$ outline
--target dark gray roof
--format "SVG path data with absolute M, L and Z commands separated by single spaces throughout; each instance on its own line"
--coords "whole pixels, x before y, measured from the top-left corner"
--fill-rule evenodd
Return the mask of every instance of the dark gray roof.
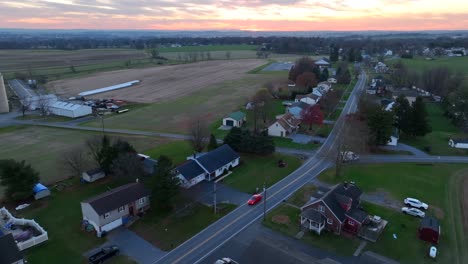
M 87 174 L 91 176 L 92 175 L 99 173 L 104 172 L 101 168 L 93 168 L 95 169 L 91 169 L 85 172 L 87 173 Z
M 209 173 L 213 172 L 225 165 L 240 157 L 229 145 L 225 144 L 216 149 L 211 151 L 200 157 L 196 159 Z
M 143 168 L 145 172 L 149 174 L 153 174 L 154 172 L 155 167 L 157 164 L 157 160 L 151 159 L 152 158 L 147 158 L 143 160 Z
M 16 262 L 24 258 L 20 251 L 14 239 L 12 234 L 11 233 L 0 237 L 0 263 L 3 264 L 8 264 Z
M 294 107 L 298 107 L 302 109 L 305 109 L 310 106 L 310 105 L 304 102 L 300 101 L 301 102 L 296 102 L 291 105 L 290 108 Z
M 464 138 L 466 139 L 452 139 L 455 144 L 460 143 L 468 143 L 468 138 Z
M 301 216 L 305 218 L 309 219 L 317 223 L 322 223 L 325 221 L 326 217 L 316 210 L 312 208 L 310 208 L 301 212 Z
M 140 183 L 130 183 L 111 190 L 91 198 L 82 202 L 89 203 L 94 210 L 100 215 L 104 214 L 111 211 L 135 201 L 139 199 L 150 195 L 150 192 Z
M 420 224 L 420 229 L 423 228 L 428 228 L 434 230 L 438 232 L 439 230 L 440 225 L 438 220 L 436 218 L 428 216 L 425 216 L 422 220 Z
M 336 215 L 338 219 L 342 222 L 346 219 L 346 213 L 345 209 L 341 206 L 340 201 L 336 198 L 339 197 L 344 196 L 348 197 L 352 199 L 352 203 L 350 211 L 357 208 L 362 191 L 354 184 L 346 184 L 342 183 L 337 186 L 323 198 L 323 200 L 334 214 Z
M 360 209 L 356 208 L 354 208 L 347 212 L 347 215 L 351 217 L 357 221 L 361 223 L 363 223 L 366 218 L 367 218 L 368 214 L 364 211 Z
M 196 161 L 192 160 L 189 160 L 184 163 L 176 168 L 179 173 L 181 174 L 188 180 L 192 179 L 206 172 L 200 167 Z

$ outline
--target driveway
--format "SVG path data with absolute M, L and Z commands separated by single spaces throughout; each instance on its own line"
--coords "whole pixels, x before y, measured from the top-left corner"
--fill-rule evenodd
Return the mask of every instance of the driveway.
M 252 194 L 245 193 L 237 190 L 222 183 L 217 183 L 216 189 L 217 203 L 227 203 L 239 205 L 245 204 Z M 213 200 L 214 198 L 213 193 L 214 189 L 213 182 L 204 181 L 200 183 L 185 191 L 184 191 L 190 198 L 199 202 L 210 206 L 213 205 Z M 261 186 L 258 187 L 261 188 Z
M 88 257 L 98 251 L 100 248 L 111 245 L 117 245 L 120 250 L 120 254 L 127 256 L 135 261 L 140 264 L 153 264 L 155 260 L 159 259 L 167 253 L 159 249 L 154 246 L 133 232 L 124 227 L 121 227 L 110 232 L 107 237 L 107 241 L 99 247 L 89 251 L 84 254 L 85 257 Z
M 326 138 L 315 136 L 311 136 L 303 134 L 294 134 L 289 136 L 293 141 L 294 143 L 305 144 L 306 144 L 312 141 L 317 141 L 321 143 L 323 143 L 326 139 Z
M 420 157 L 426 157 L 430 156 L 430 155 L 421 150 L 416 148 L 402 143 L 398 143 L 397 146 L 381 146 L 380 148 L 387 150 L 394 151 L 406 151 L 410 152 L 414 155 Z

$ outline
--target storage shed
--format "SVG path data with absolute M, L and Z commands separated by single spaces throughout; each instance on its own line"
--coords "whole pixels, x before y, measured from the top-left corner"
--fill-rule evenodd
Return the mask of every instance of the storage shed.
M 50 196 L 50 190 L 45 186 L 40 183 L 38 183 L 33 187 L 34 197 L 37 201 L 38 200 L 48 196 Z
M 76 104 L 62 101 L 58 101 L 49 106 L 49 111 L 53 114 L 60 116 L 64 116 L 74 118 L 75 118 L 92 114 L 92 108 L 86 105 Z
M 427 216 L 422 219 L 422 220 L 418 230 L 418 235 L 420 239 L 429 242 L 433 243 L 438 244 L 439 240 L 440 232 L 440 226 L 439 222 L 436 218 L 428 216 Z
M 100 168 L 95 168 L 82 173 L 82 180 L 86 181 L 87 182 L 93 182 L 97 180 L 105 177 L 105 172 Z
M 223 125 L 229 127 L 241 127 L 246 120 L 246 116 L 244 112 L 239 111 L 231 113 L 227 118 L 226 116 L 223 120 Z

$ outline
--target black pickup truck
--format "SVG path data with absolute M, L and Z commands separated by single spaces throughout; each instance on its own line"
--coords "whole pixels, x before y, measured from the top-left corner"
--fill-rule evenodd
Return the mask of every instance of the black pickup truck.
M 102 263 L 112 257 L 119 254 L 119 249 L 118 247 L 113 245 L 114 246 L 110 246 L 102 248 L 101 250 L 89 257 L 89 263 L 92 264 L 98 264 Z

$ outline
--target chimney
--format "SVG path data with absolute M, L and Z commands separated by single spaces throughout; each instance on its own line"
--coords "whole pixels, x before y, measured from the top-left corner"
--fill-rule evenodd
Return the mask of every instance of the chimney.
M 139 181 L 139 178 L 136 178 L 136 183 L 140 182 Z

